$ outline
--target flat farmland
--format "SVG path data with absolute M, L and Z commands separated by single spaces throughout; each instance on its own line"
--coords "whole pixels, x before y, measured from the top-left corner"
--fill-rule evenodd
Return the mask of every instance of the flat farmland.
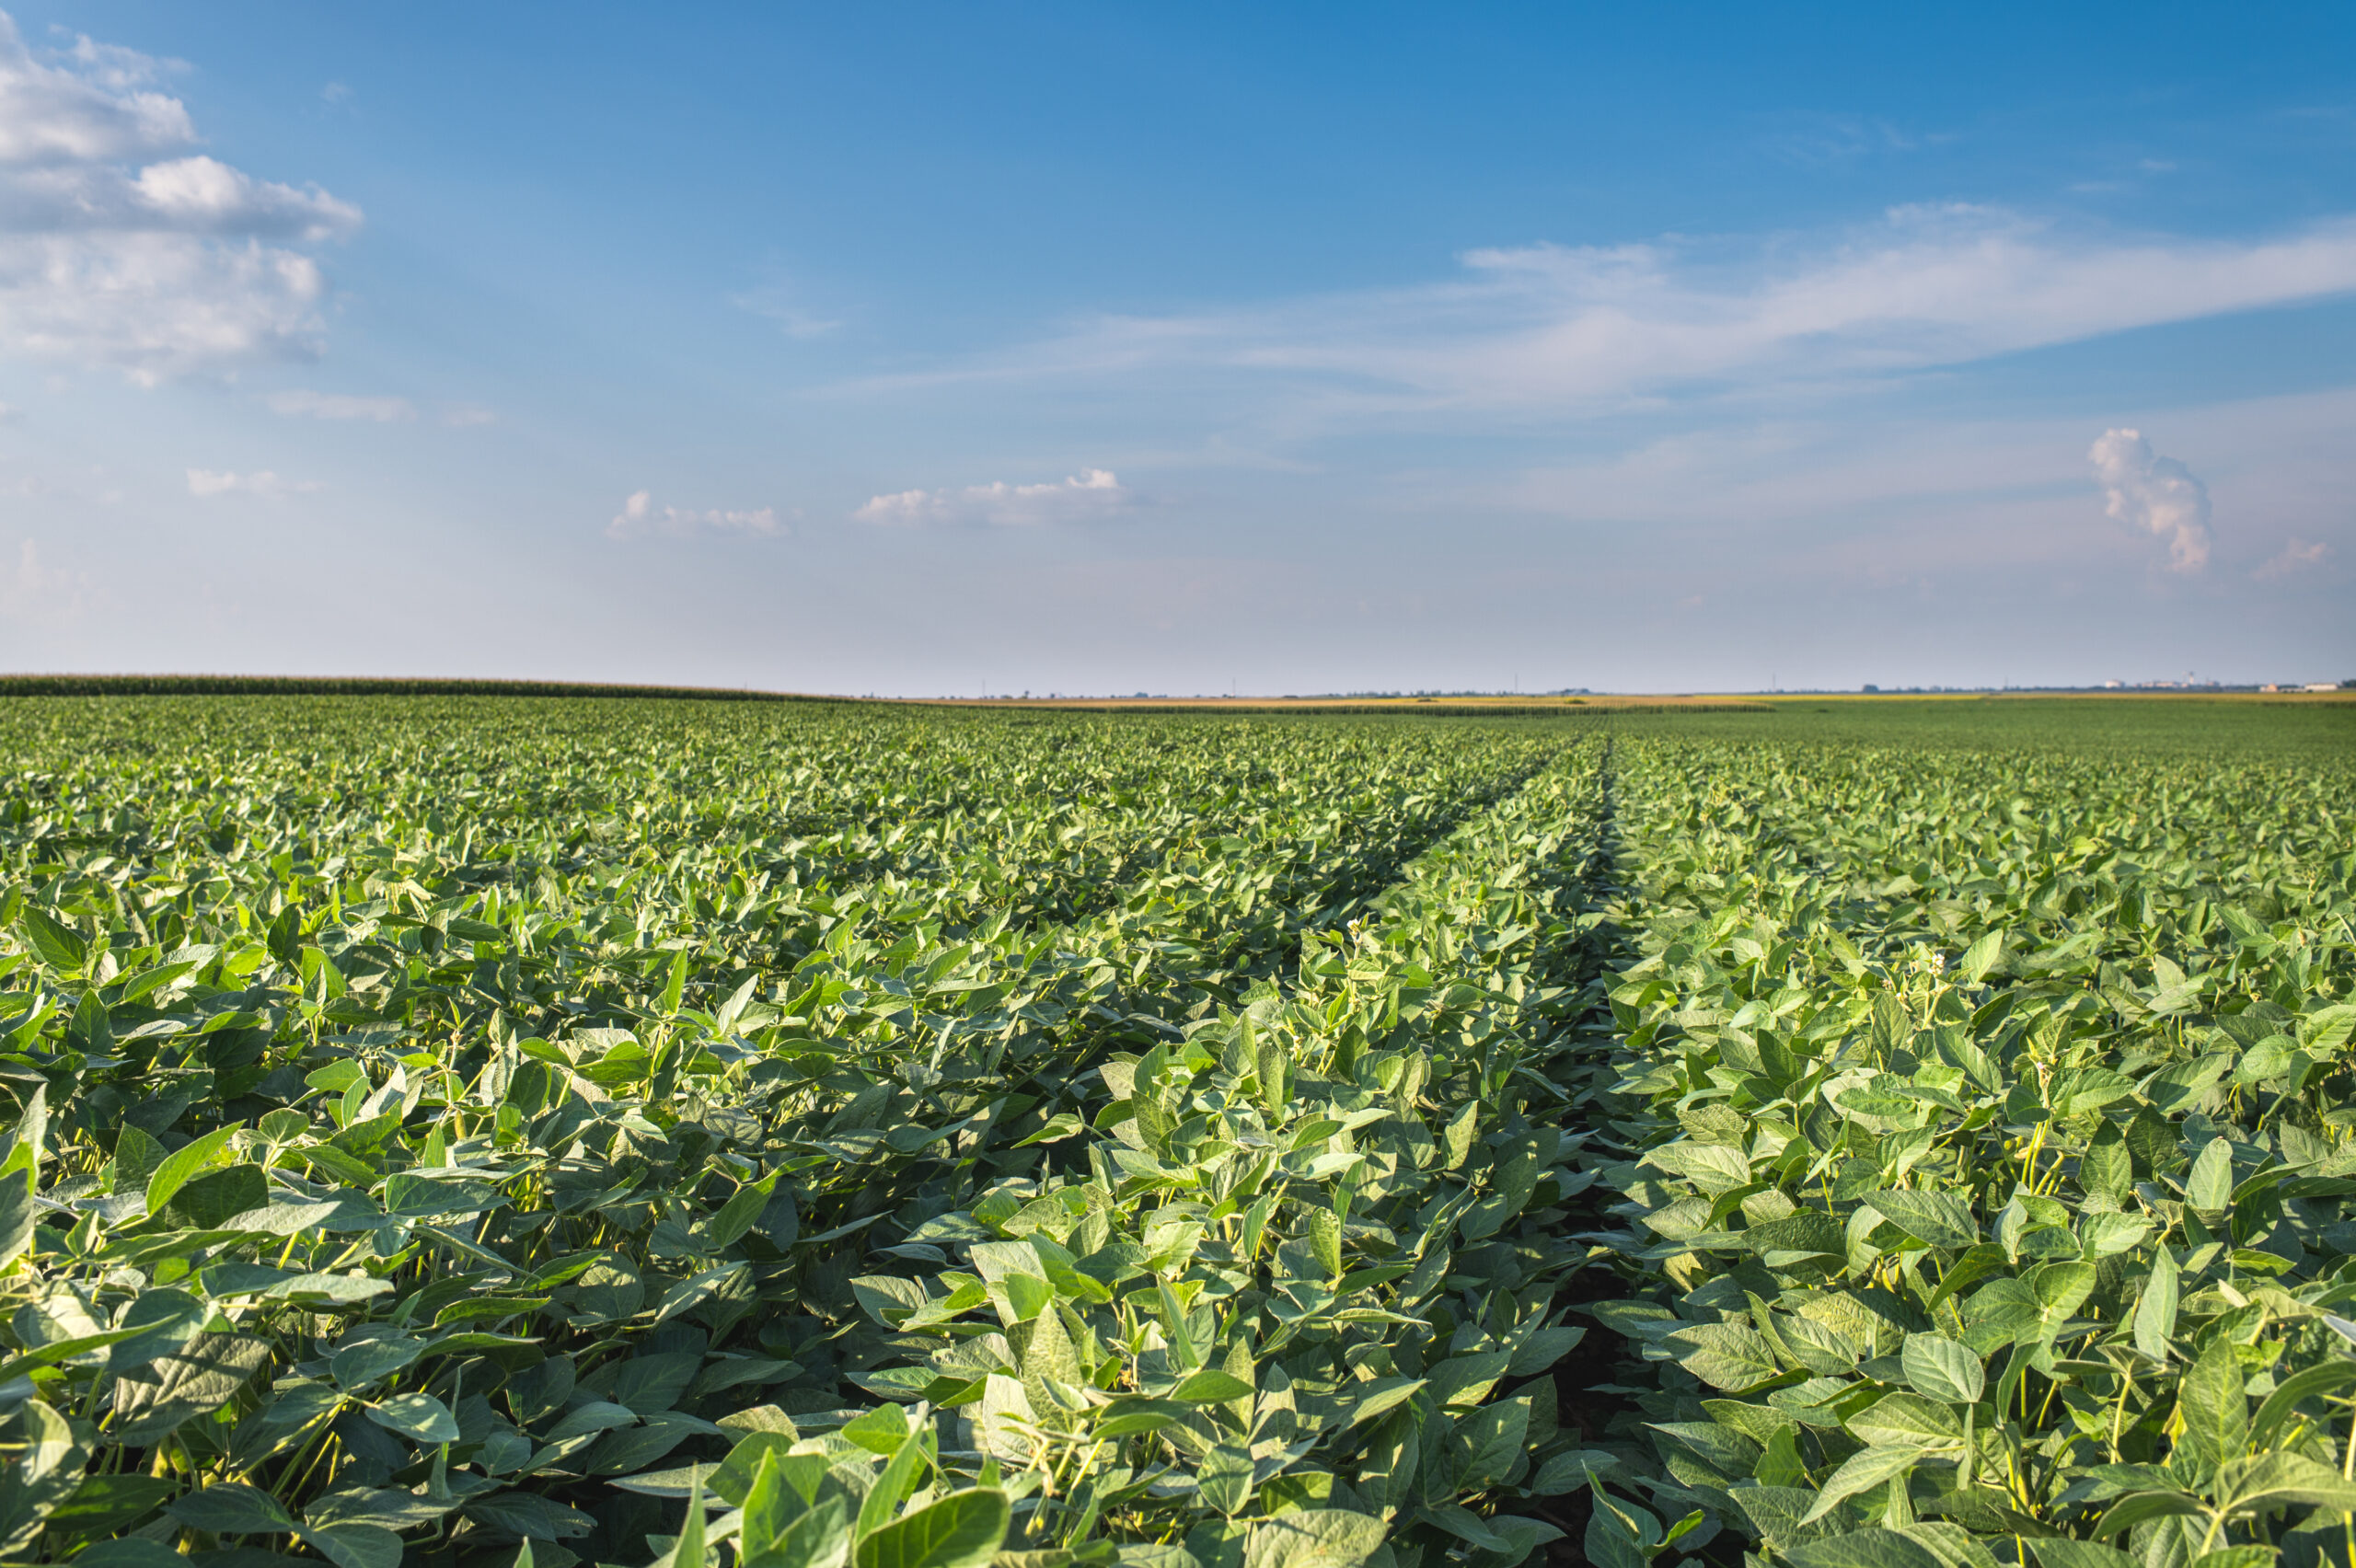
M 1819 700 L 1437 717 L 491 697 L 12 697 L 0 833 L 0 1557 L 103 1568 L 745 1563 L 746 1568 L 1316 1568 L 1785 1562 L 1804 1568 L 2297 1568 L 2348 1560 L 2356 1363 L 2356 706 L 2158 699 Z

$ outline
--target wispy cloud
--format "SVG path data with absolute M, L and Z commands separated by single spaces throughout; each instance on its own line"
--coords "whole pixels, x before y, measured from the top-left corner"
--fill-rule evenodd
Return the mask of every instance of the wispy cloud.
M 273 410 L 283 415 L 340 421 L 367 421 L 378 422 L 405 422 L 416 419 L 416 409 L 407 398 L 391 396 L 368 397 L 321 393 L 314 390 L 294 389 L 271 394 L 266 400 Z
M 349 235 L 363 221 L 359 209 L 321 190 L 264 180 L 191 149 L 198 135 L 183 103 L 155 86 L 171 63 L 84 38 L 44 63 L 25 46 L 12 20 L 0 13 L 0 352 L 64 364 L 113 366 L 140 383 L 229 369 L 244 362 L 313 354 L 324 331 L 317 311 L 326 285 L 315 259 L 299 248 Z
M 788 337 L 799 340 L 830 335 L 844 325 L 840 318 L 812 307 L 803 289 L 786 277 L 773 271 L 766 282 L 729 296 L 733 306 L 775 323 Z
M 2156 455 L 2147 439 L 2133 428 L 2107 430 L 2087 454 L 2105 493 L 2107 514 L 2167 544 L 2169 570 L 2185 574 L 2196 574 L 2207 567 L 2212 548 L 2211 502 L 2206 486 L 2179 460 Z
M 315 481 L 287 479 L 268 469 L 243 473 L 190 468 L 186 474 L 188 489 L 191 495 L 208 498 L 232 494 L 247 494 L 267 497 L 319 491 L 323 487 Z
M 1912 151 L 1921 144 L 1921 139 L 1881 118 L 1859 115 L 1818 113 L 1780 116 L 1762 136 L 1761 146 L 1780 161 L 1813 167 L 1846 167 L 1876 154 Z
M 2257 581 L 2272 582 L 2295 579 L 2324 569 L 2335 554 L 2328 543 L 2293 537 L 2287 540 L 2282 549 L 2258 567 L 2252 574 Z
M 1091 468 L 1060 481 L 1015 485 L 1001 481 L 956 489 L 916 490 L 873 496 L 853 513 L 860 522 L 895 526 L 999 526 L 1029 527 L 1103 521 L 1132 506 L 1136 497 L 1110 470 Z
M 470 428 L 492 425 L 498 422 L 499 416 L 493 409 L 476 405 L 450 405 L 444 409 L 441 419 L 443 425 L 453 428 Z
M 655 507 L 650 491 L 642 489 L 627 497 L 619 513 L 611 519 L 606 530 L 607 536 L 618 540 L 654 536 L 686 537 L 700 536 L 770 536 L 785 533 L 785 525 L 771 506 L 749 510 L 713 509 L 699 511 L 669 506 Z
M 1101 317 L 1065 336 L 999 357 L 864 383 L 876 391 L 990 378 L 1166 376 L 1175 366 L 1198 368 L 1308 393 L 1345 419 L 1439 413 L 1557 419 L 1614 411 L 1662 397 L 1718 395 L 1769 386 L 1853 384 L 2152 325 L 2356 291 L 2356 222 L 2337 220 L 2274 239 L 2237 243 L 2164 237 L 2134 239 L 2072 233 L 1999 208 L 1949 205 L 1895 209 L 1875 223 L 1836 235 L 1707 243 L 1680 240 L 1603 248 L 1542 245 L 1468 251 L 1460 278 L 1416 287 L 1299 298 L 1250 309 L 1187 315 Z

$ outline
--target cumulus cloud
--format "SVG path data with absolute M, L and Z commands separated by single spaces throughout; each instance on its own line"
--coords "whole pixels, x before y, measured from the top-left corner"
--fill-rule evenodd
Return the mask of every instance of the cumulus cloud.
M 317 481 L 287 480 L 271 470 L 258 470 L 242 474 L 232 471 L 217 471 L 191 468 L 187 471 L 187 484 L 191 495 L 208 498 L 238 493 L 270 497 L 317 491 L 323 488 Z
M 266 400 L 273 410 L 283 415 L 341 421 L 369 421 L 378 422 L 405 422 L 416 418 L 416 409 L 408 399 L 394 396 L 374 397 L 326 394 L 312 390 L 294 389 L 271 394 Z
M 0 352 L 61 363 L 115 367 L 140 383 L 224 370 L 249 361 L 315 354 L 322 333 L 318 309 L 326 283 L 315 259 L 297 248 L 345 236 L 361 224 L 360 210 L 323 191 L 261 179 L 191 149 L 198 135 L 183 103 L 155 86 L 168 63 L 85 39 L 45 63 L 26 47 L 11 20 L 0 13 Z
M 2329 545 L 2320 541 L 2309 541 L 2294 536 L 2287 540 L 2281 551 L 2260 565 L 2252 574 L 2257 580 L 2266 582 L 2288 580 L 2322 569 L 2335 554 Z
M 652 536 L 685 537 L 700 536 L 771 536 L 782 534 L 786 529 L 772 506 L 750 510 L 692 510 L 671 506 L 655 507 L 649 490 L 643 489 L 626 497 L 621 512 L 610 520 L 606 532 L 610 538 L 624 539 Z
M 2205 485 L 2178 460 L 2157 455 L 2147 440 L 2135 429 L 2107 430 L 2087 453 L 2106 497 L 2108 514 L 2167 544 L 2170 570 L 2186 574 L 2198 573 L 2207 566 L 2211 548 L 2211 503 Z
M 2320 297 L 2356 289 L 2356 222 L 2339 220 L 2258 243 L 2101 237 L 2062 230 L 1997 208 L 1952 205 L 1900 208 L 1842 233 L 1747 241 L 1670 240 L 1611 247 L 1528 246 L 1468 251 L 1461 276 L 1415 286 L 1283 300 L 1264 306 L 1191 315 L 1103 317 L 1068 335 L 1002 357 L 866 382 L 873 389 L 1017 377 L 1164 375 L 1173 367 L 1195 367 L 1312 392 L 1317 414 L 1346 421 L 1449 409 L 1476 415 L 1587 416 L 1667 394 L 1715 395 L 1762 386 L 1865 380 L 2167 322 Z
M 855 517 L 862 522 L 896 526 L 968 526 L 980 525 L 1030 527 L 1103 521 L 1134 503 L 1134 495 L 1110 470 L 1091 468 L 1057 482 L 1013 485 L 1001 481 L 956 489 L 916 490 L 874 496 L 856 510 Z

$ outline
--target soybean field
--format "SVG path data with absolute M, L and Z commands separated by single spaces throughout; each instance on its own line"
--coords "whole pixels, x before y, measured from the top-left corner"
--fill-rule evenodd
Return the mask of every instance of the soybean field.
M 425 696 L 8 698 L 0 732 L 0 1562 L 116 1568 L 2320 1568 L 2356 1544 L 2356 706 L 2000 700 L 1505 719 L 1000 712 L 873 705 Z

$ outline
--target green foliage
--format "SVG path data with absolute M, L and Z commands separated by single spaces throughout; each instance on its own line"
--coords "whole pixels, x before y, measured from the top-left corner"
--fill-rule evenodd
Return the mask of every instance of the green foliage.
M 1634 1299 L 1597 1309 L 1628 1349 L 1622 1379 L 1645 1392 L 1609 1444 L 1619 1481 L 1666 1514 L 1693 1508 L 1800 1565 L 2023 1562 L 2052 1568 L 2183 1568 L 2347 1560 L 2356 1297 L 2356 1073 L 2351 1070 L 2356 793 L 2345 765 L 2305 768 L 2221 757 L 1714 744 L 1622 737 L 1611 765 L 1626 895 L 1611 913 L 1625 937 L 1585 1071 L 1590 1162 L 1626 1228 L 1591 1238 L 1624 1272 Z
M 1585 1262 L 1560 1205 L 1588 1185 L 1561 1078 L 1595 953 L 1584 888 L 1599 850 L 1600 747 L 1509 725 L 1127 723 L 766 706 L 198 700 L 22 704 L 0 713 L 15 763 L 0 801 L 0 1543 L 12 1562 L 322 1559 L 344 1568 L 599 1562 L 949 1568 L 1149 1558 L 1156 1568 L 1350 1568 L 1462 1557 L 1507 1568 L 1556 1534 L 1514 1502 L 1572 1486 L 1545 1368 L 1580 1339 L 1554 1292 Z
M 0 1555 L 98 1568 L 570 1568 L 577 1562 L 675 1568 L 1512 1568 L 1549 1546 L 1618 1568 L 1701 1554 L 1824 1568 L 2308 1568 L 2346 1559 L 2356 1370 L 2356 1095 L 2349 770 L 2143 740 L 2083 755 L 1984 704 L 1927 747 L 1759 741 L 1794 713 L 1463 723 L 932 713 L 858 706 L 283 698 L 17 701 L 0 718 Z

